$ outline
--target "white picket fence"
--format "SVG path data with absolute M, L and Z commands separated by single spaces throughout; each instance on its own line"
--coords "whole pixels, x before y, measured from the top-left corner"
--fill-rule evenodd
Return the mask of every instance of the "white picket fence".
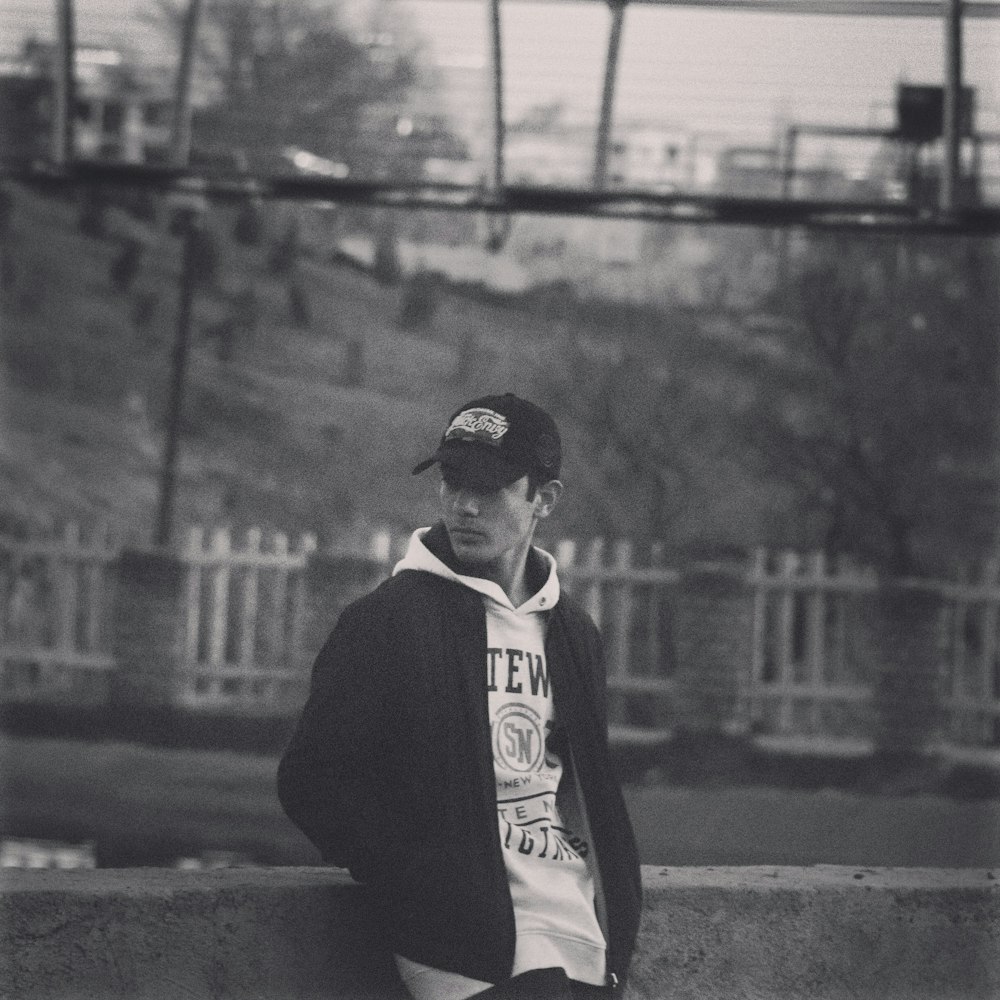
M 942 592 L 946 599 L 946 611 L 943 626 L 942 661 L 944 669 L 945 701 L 950 723 L 949 737 L 957 743 L 1000 745 L 1000 559 L 990 559 L 980 567 L 978 573 L 967 572 L 962 580 L 943 584 Z
M 4 703 L 31 702 L 40 700 L 70 704 L 100 704 L 107 698 L 108 677 L 117 665 L 108 650 L 107 615 L 115 576 L 109 570 L 119 551 L 104 529 L 96 529 L 85 537 L 77 524 L 69 524 L 58 538 L 21 540 L 0 536 L 0 700 Z
M 607 661 L 609 694 L 623 696 L 609 710 L 614 739 L 633 744 L 653 744 L 670 739 L 670 703 L 675 691 L 675 664 L 669 635 L 671 590 L 679 582 L 679 573 L 665 564 L 662 545 L 652 544 L 639 564 L 634 544 L 626 539 L 609 545 L 599 537 L 582 545 L 572 540 L 563 540 L 554 547 L 562 583 L 583 605 L 601 630 Z M 638 708 L 644 702 L 645 712 Z
M 752 627 L 748 635 L 742 718 L 758 732 L 828 738 L 857 736 L 870 730 L 876 664 L 864 640 L 863 612 L 878 584 L 872 571 L 845 561 L 831 565 L 821 554 L 759 553 L 739 572 L 753 602 Z M 237 545 L 230 532 L 191 530 L 175 553 L 185 571 L 184 650 L 172 687 L 175 704 L 194 709 L 285 709 L 301 697 L 314 649 L 303 649 L 303 627 L 308 601 L 304 572 L 317 544 L 309 534 L 292 543 L 280 533 L 265 541 L 260 531 L 249 531 Z M 100 703 L 116 664 L 107 644 L 118 546 L 104 531 L 85 534 L 71 524 L 59 538 L 26 541 L 0 537 L 0 703 L 37 702 Z M 567 539 L 554 546 L 565 588 L 583 603 L 600 627 L 608 655 L 610 692 L 618 697 L 617 734 L 634 742 L 660 740 L 678 720 L 671 707 L 676 685 L 670 614 L 680 576 L 655 545 L 640 552 L 629 542 L 606 543 L 599 539 L 582 544 Z M 931 585 L 943 596 L 940 672 L 948 740 L 977 747 L 1000 745 L 1000 569 L 993 561 L 965 578 Z M 349 553 L 387 574 L 403 542 L 382 533 L 373 536 L 365 551 Z
M 873 572 L 846 561 L 831 567 L 823 553 L 813 553 L 804 557 L 792 552 L 773 554 L 757 551 L 747 580 L 754 593 L 754 604 L 749 715 L 751 725 L 762 732 L 849 737 L 865 732 L 869 725 L 875 665 L 863 642 L 862 603 L 870 600 L 878 584 Z
M 265 549 L 261 532 L 255 528 L 247 532 L 241 548 L 233 548 L 231 532 L 222 528 L 206 536 L 201 528 L 191 528 L 178 552 L 186 570 L 186 590 L 183 658 L 174 680 L 174 701 L 181 707 L 223 710 L 255 705 L 286 706 L 302 688 L 302 626 L 305 609 L 304 569 L 317 544 L 313 535 L 303 535 L 293 551 L 285 533 L 275 533 Z
M 200 528 L 191 528 L 178 554 L 186 567 L 187 586 L 184 656 L 175 680 L 175 701 L 182 707 L 226 709 L 255 704 L 282 706 L 301 688 L 302 646 L 302 623 L 305 605 L 303 572 L 317 542 L 312 535 L 303 535 L 294 551 L 289 548 L 288 535 L 276 533 L 265 550 L 262 533 L 255 528 L 247 532 L 241 548 L 233 548 L 231 532 L 222 528 L 206 536 Z
M 871 602 L 879 584 L 873 571 L 845 559 L 832 567 L 822 552 L 804 556 L 790 552 L 774 555 L 758 550 L 748 577 L 755 601 L 750 713 L 753 724 L 765 732 L 848 737 L 868 731 L 877 663 L 863 641 L 863 605 Z M 939 629 L 939 676 L 949 742 L 971 745 L 1000 745 L 1000 638 L 997 619 L 1000 606 L 1000 564 L 991 559 L 963 580 L 926 583 L 944 599 Z

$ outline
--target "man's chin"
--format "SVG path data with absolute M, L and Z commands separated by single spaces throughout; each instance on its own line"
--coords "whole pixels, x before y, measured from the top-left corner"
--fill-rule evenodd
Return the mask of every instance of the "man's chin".
M 488 540 L 482 536 L 466 534 L 457 532 L 449 534 L 453 551 L 457 559 L 466 566 L 479 566 L 487 564 L 490 560 Z

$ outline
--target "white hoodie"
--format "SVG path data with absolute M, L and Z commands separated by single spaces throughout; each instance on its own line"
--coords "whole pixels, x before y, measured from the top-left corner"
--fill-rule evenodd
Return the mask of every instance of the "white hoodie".
M 596 913 L 591 851 L 584 837 L 564 822 L 567 814 L 580 815 L 575 787 L 560 788 L 564 763 L 546 742 L 556 721 L 544 652 L 546 612 L 557 603 L 560 593 L 554 558 L 539 548 L 534 550 L 549 568 L 545 585 L 517 609 L 500 586 L 492 581 L 456 574 L 422 544 L 426 528 L 414 532 L 405 555 L 392 571 L 423 570 L 459 583 L 481 594 L 486 612 L 488 702 L 496 782 L 498 820 L 515 913 L 517 938 L 512 976 L 534 968 L 563 967 L 571 979 L 593 984 L 605 983 L 606 944 Z

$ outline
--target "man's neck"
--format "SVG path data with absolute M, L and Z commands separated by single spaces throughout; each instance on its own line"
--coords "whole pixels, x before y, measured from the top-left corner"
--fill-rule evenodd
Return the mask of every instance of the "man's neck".
M 508 597 L 515 608 L 526 602 L 531 595 L 526 567 L 528 549 L 513 558 L 504 560 L 499 560 L 495 563 L 469 567 L 465 575 L 473 575 L 479 578 L 488 580 L 498 585 Z
M 452 548 L 443 524 L 439 523 L 424 537 L 424 543 L 430 551 L 456 573 L 493 582 L 503 590 L 515 608 L 526 602 L 544 583 L 544 570 L 538 564 L 538 557 L 532 553 L 531 539 L 527 540 L 522 549 L 510 554 L 510 558 L 498 560 L 494 563 L 469 564 L 459 561 Z

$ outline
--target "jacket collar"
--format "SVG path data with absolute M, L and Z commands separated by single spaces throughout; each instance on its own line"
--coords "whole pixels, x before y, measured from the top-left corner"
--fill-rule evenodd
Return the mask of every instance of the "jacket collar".
M 438 521 L 423 536 L 421 540 L 428 550 L 457 575 L 467 575 L 467 569 L 457 558 L 452 547 L 443 521 Z M 529 593 L 536 593 L 546 584 L 549 574 L 549 566 L 532 545 L 527 553 L 526 574 Z

